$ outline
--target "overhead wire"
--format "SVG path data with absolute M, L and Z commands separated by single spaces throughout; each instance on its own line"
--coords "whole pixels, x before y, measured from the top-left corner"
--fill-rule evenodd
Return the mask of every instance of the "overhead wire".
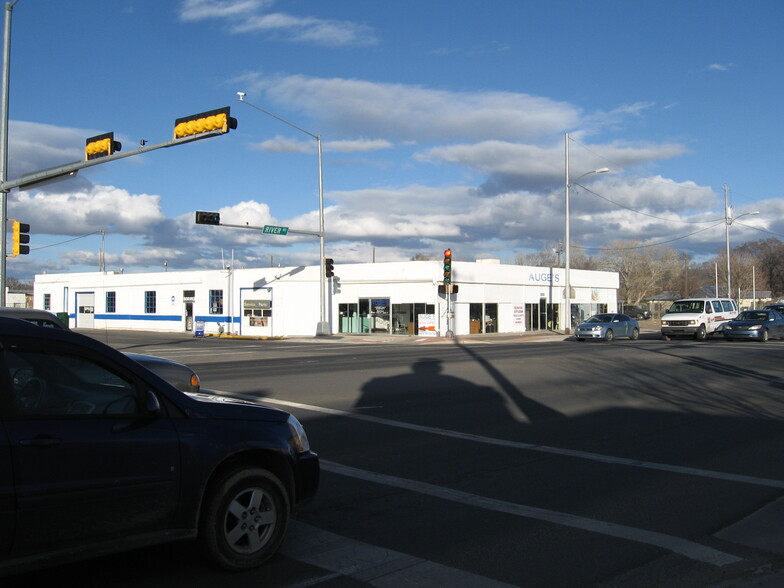
M 46 245 L 35 247 L 31 247 L 31 251 L 35 250 L 35 251 L 65 244 L 84 238 L 101 233 L 103 231 L 99 230 L 63 241 Z

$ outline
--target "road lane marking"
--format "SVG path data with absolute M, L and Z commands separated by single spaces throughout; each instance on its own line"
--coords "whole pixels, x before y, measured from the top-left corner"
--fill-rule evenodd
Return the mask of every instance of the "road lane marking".
M 402 553 L 347 538 L 292 519 L 286 539 L 280 549 L 281 554 L 292 559 L 332 572 L 294 585 L 288 588 L 302 588 L 342 577 L 348 577 L 381 588 L 396 588 L 402 586 L 448 586 L 452 588 L 511 588 L 512 585 Z
M 320 460 L 321 469 L 328 472 L 428 495 L 474 507 L 538 520 L 657 547 L 688 558 L 718 567 L 742 561 L 742 558 L 681 538 L 665 534 L 570 514 L 493 499 L 461 491 L 403 478 L 359 469 L 324 460 Z
M 260 402 L 280 405 L 288 407 L 337 416 L 394 427 L 480 443 L 576 458 L 617 465 L 647 469 L 760 486 L 784 489 L 784 480 L 779 480 L 668 464 L 618 457 L 602 454 L 494 438 L 382 418 L 343 410 L 317 406 L 271 398 L 262 398 Z

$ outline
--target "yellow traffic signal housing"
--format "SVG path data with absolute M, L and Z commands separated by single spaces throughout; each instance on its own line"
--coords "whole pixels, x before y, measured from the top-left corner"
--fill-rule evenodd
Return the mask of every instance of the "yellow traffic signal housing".
M 13 221 L 13 227 L 12 248 L 13 256 L 24 254 L 29 254 L 30 248 L 28 244 L 30 241 L 30 235 L 28 234 L 30 230 L 30 225 L 26 223 L 22 223 L 12 219 L 8 219 Z
M 122 144 L 114 140 L 113 132 L 111 132 L 86 139 L 85 154 L 85 160 L 87 161 L 110 155 L 121 150 Z
M 237 129 L 237 119 L 230 117 L 230 106 L 222 108 L 176 119 L 174 130 L 174 140 L 190 136 L 217 131 L 224 133 L 228 133 L 230 129 Z

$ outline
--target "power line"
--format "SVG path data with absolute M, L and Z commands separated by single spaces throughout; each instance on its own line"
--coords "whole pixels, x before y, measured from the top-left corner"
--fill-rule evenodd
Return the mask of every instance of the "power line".
M 691 221 L 660 217 L 652 214 L 637 210 L 612 200 L 576 182 L 574 183 L 579 186 L 591 194 L 608 202 L 617 206 L 638 214 L 650 217 L 651 218 L 668 222 L 675 222 L 687 224 L 704 224 L 716 222 L 725 219 L 714 219 L 706 221 Z
M 37 247 L 31 247 L 31 250 L 35 251 L 57 246 L 65 244 L 87 237 L 101 233 L 101 230 L 83 235 L 70 239 L 56 243 L 51 244 Z
M 621 248 L 591 247 L 584 247 L 576 244 L 572 244 L 573 247 L 584 250 L 611 251 L 623 251 L 639 249 L 653 247 L 662 245 L 685 239 L 692 236 L 714 228 L 724 223 L 724 219 L 722 221 L 711 226 L 699 230 L 686 235 L 663 241 L 654 243 L 637 245 L 633 247 Z

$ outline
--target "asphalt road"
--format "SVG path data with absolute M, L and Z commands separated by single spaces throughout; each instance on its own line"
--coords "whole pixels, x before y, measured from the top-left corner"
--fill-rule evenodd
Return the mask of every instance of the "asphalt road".
M 784 492 L 781 456 L 784 448 L 784 383 L 780 366 L 784 342 L 664 341 L 649 331 L 636 341 L 578 343 L 563 337 L 489 337 L 455 340 L 369 337 L 263 341 L 120 332 L 92 332 L 122 350 L 161 355 L 196 367 L 205 388 L 259 400 L 297 414 L 322 460 L 322 482 L 317 498 L 298 513 L 280 555 L 264 568 L 231 576 L 210 568 L 187 544 L 156 547 L 12 579 L 17 582 L 53 581 L 91 586 L 190 586 L 566 586 L 674 586 L 741 585 L 740 576 L 758 582 L 779 570 L 783 549 L 778 502 Z M 759 521 L 774 527 L 763 534 Z

